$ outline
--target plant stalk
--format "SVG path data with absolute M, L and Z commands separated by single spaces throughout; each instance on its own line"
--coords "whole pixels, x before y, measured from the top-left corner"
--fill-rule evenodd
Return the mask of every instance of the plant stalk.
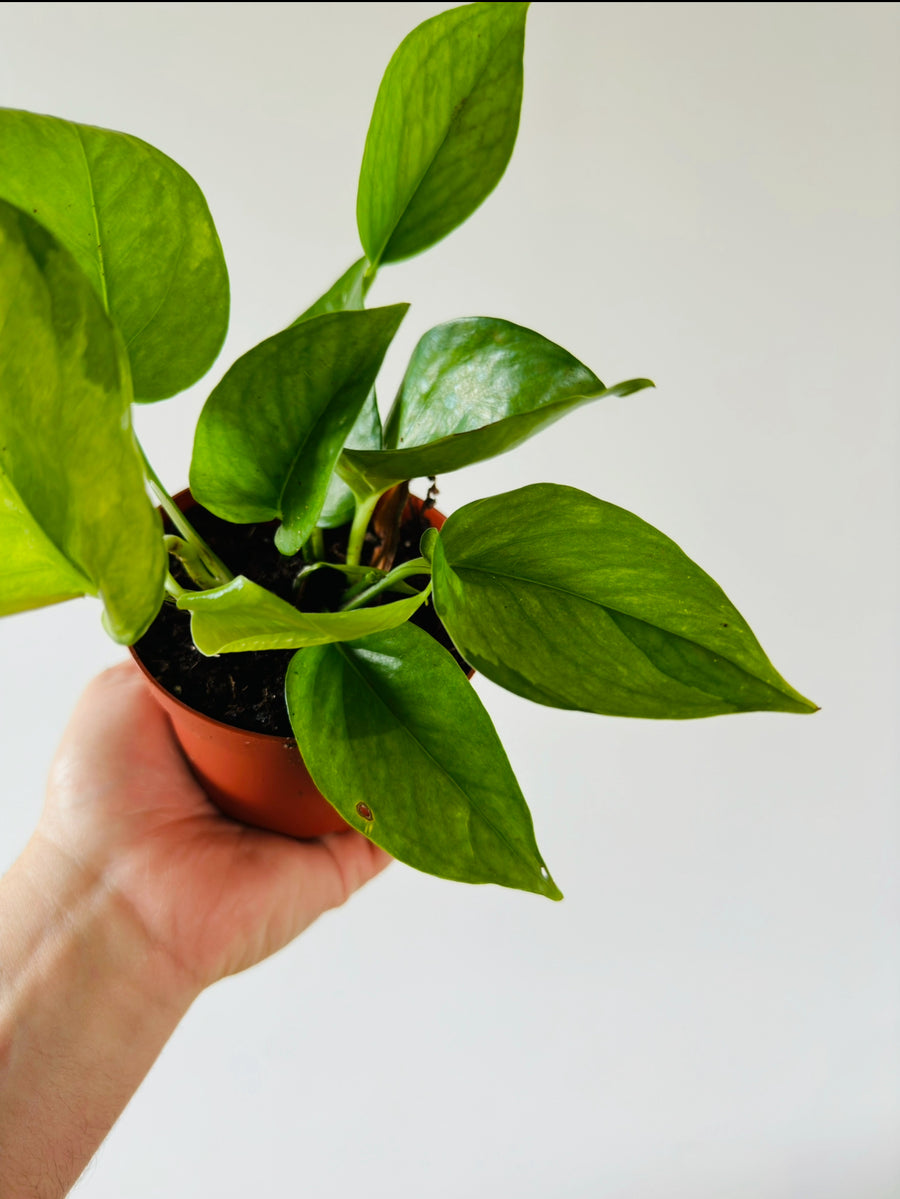
M 347 549 L 347 564 L 353 566 L 359 564 L 366 532 L 378 501 L 382 493 L 374 493 L 358 502 L 349 537 Z
M 402 564 L 381 579 L 341 606 L 341 611 L 348 611 L 360 608 L 382 591 L 390 589 L 395 584 L 412 575 L 431 574 L 431 564 L 424 558 L 418 558 Z M 429 580 L 428 589 L 432 586 Z
M 135 441 L 143 462 L 146 476 L 164 512 L 181 535 L 195 551 L 208 576 L 207 580 L 195 579 L 203 587 L 223 585 L 233 580 L 234 577 L 225 565 L 196 531 L 175 503 L 156 473 L 139 441 L 135 436 Z
M 181 596 L 187 593 L 174 578 L 168 570 L 165 579 L 165 587 L 167 594 L 171 596 L 177 600 Z

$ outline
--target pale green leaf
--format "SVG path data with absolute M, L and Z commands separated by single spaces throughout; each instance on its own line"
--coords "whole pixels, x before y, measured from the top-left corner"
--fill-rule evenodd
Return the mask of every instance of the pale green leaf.
M 177 601 L 178 607 L 191 613 L 191 633 L 197 648 L 206 655 L 245 651 L 290 649 L 356 639 L 370 633 L 392 628 L 407 621 L 426 599 L 426 593 L 374 607 L 342 612 L 302 612 L 281 598 L 243 576 L 239 576 L 226 585 L 203 592 L 185 592 Z
M 221 348 L 228 325 L 229 295 L 227 271 L 218 237 L 203 194 L 192 178 L 170 158 L 138 138 L 92 126 L 11 109 L 0 109 L 0 196 L 37 218 L 74 256 L 124 337 L 131 365 L 135 400 L 163 399 L 189 387 L 209 369 Z
M 105 604 L 108 629 L 122 643 L 132 643 L 146 630 L 162 602 L 165 562 L 160 521 L 145 492 L 142 466 L 131 431 L 128 361 L 118 333 L 73 256 L 30 216 L 0 200 L 0 533 L 4 566 L 0 581 L 0 612 L 16 611 L 84 593 L 98 594 Z

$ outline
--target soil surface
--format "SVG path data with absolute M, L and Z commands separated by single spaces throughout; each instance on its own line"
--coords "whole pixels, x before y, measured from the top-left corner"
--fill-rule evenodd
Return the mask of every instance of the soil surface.
M 284 682 L 288 665 L 296 650 L 240 652 L 206 657 L 196 649 L 190 635 L 190 616 L 167 599 L 152 626 L 133 649 L 164 688 L 191 707 L 237 728 L 287 737 L 292 735 L 284 699 Z M 306 611 L 336 610 L 347 579 L 340 572 L 321 569 L 309 576 L 298 603 L 293 591 L 294 579 L 303 564 L 302 556 L 284 557 L 273 545 L 277 523 L 238 525 L 225 522 L 198 505 L 189 509 L 189 521 L 235 575 L 240 573 Z M 419 541 L 429 522 L 411 503 L 405 509 L 394 565 L 419 557 Z M 411 619 L 449 649 L 463 670 L 467 670 L 429 601 Z M 326 560 L 343 564 L 350 525 L 324 531 Z M 362 557 L 367 565 L 381 542 L 370 529 Z M 183 586 L 193 587 L 178 562 L 170 558 L 170 571 Z M 405 580 L 415 586 L 424 586 L 427 578 L 416 576 Z M 383 593 L 374 603 L 400 598 L 395 594 Z

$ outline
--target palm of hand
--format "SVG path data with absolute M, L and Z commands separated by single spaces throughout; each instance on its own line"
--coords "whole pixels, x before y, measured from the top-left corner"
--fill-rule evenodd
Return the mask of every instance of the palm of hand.
M 131 663 L 124 663 L 96 678 L 82 697 L 64 737 L 52 769 L 46 806 L 38 831 L 103 887 L 114 889 L 128 903 L 156 946 L 162 947 L 199 987 L 248 967 L 285 945 L 323 912 L 338 905 L 388 863 L 388 856 L 357 833 L 334 834 L 313 842 L 301 842 L 238 825 L 219 814 L 190 773 L 168 723 Z

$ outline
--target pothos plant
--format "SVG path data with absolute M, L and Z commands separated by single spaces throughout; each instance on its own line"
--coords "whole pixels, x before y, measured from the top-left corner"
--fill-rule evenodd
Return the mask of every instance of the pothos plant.
M 273 553 L 289 556 L 299 578 L 322 569 L 341 575 L 339 599 L 330 611 L 305 611 L 222 562 L 171 499 L 136 440 L 130 406 L 166 399 L 191 386 L 211 367 L 225 338 L 229 304 L 227 271 L 213 221 L 197 184 L 171 159 L 134 136 L 11 109 L 0 113 L 0 536 L 3 558 L 0 612 L 10 613 L 86 594 L 101 598 L 105 628 L 122 645 L 138 641 L 166 602 L 190 613 L 193 641 L 202 656 L 263 649 L 296 650 L 287 673 L 286 701 L 295 736 L 315 783 L 345 819 L 400 859 L 436 875 L 474 882 L 489 881 L 560 897 L 535 843 L 529 811 L 489 717 L 449 651 L 409 621 L 420 606 L 431 603 L 461 656 L 478 671 L 519 696 L 550 706 L 629 717 L 690 718 L 753 710 L 814 711 L 773 668 L 747 624 L 716 584 L 675 543 L 637 516 L 569 486 L 542 482 L 468 504 L 422 538 L 419 556 L 396 567 L 367 561 L 365 538 L 378 502 L 412 479 L 456 470 L 511 449 L 582 404 L 652 386 L 643 378 L 609 387 L 568 352 L 534 332 L 493 316 L 451 320 L 421 337 L 384 425 L 376 399 L 376 376 L 408 306 L 365 308 L 366 295 L 381 268 L 424 251 L 463 222 L 496 186 L 511 155 L 520 118 L 525 3 L 474 3 L 445 12 L 414 29 L 392 57 L 377 95 L 360 172 L 357 212 L 363 254 L 310 309 L 235 361 L 209 396 L 196 429 L 189 483 L 196 501 L 228 523 L 277 522 Z M 350 523 L 344 562 L 327 561 L 323 531 Z M 166 533 L 150 492 L 172 522 Z

